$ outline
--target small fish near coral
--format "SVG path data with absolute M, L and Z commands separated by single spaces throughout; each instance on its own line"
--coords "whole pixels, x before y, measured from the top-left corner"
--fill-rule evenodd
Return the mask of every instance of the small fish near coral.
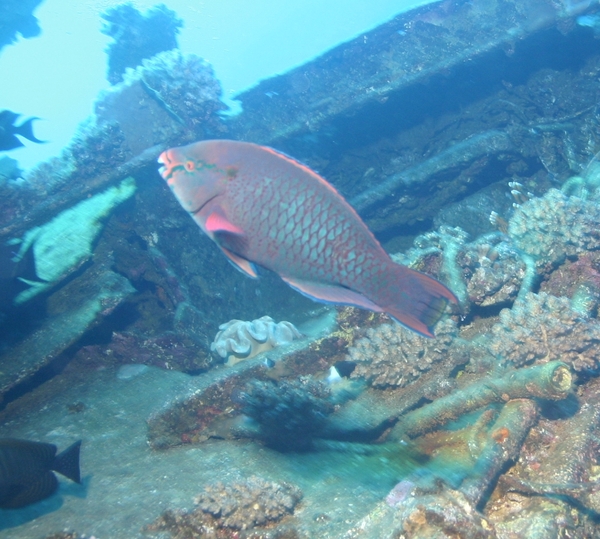
M 38 118 L 34 117 L 27 119 L 19 125 L 15 125 L 18 119 L 21 115 L 8 110 L 2 110 L 0 113 L 0 151 L 7 151 L 18 148 L 25 145 L 17 136 L 18 135 L 36 143 L 41 143 L 46 142 L 36 138 L 33 133 L 32 122 Z
M 37 502 L 50 496 L 58 489 L 58 480 L 53 470 L 75 482 L 81 483 L 79 461 L 81 439 L 57 455 L 57 447 L 53 444 L 18 439 L 6 438 L 0 440 L 0 508 L 19 508 Z
M 255 264 L 275 272 L 294 289 L 317 301 L 350 305 L 388 314 L 400 323 L 425 336 L 433 337 L 433 327 L 443 314 L 448 302 L 458 303 L 455 295 L 441 283 L 430 277 L 393 262 L 355 211 L 328 182 L 306 166 L 273 149 L 250 143 L 227 140 L 207 140 L 163 152 L 159 158 L 161 174 L 180 202 L 206 234 L 217 244 L 232 263 L 249 276 L 257 278 Z

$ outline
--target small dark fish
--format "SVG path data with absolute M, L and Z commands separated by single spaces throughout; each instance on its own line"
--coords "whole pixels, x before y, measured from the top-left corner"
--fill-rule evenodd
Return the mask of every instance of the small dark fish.
M 334 366 L 339 375 L 344 378 L 349 378 L 352 373 L 356 367 L 356 363 L 352 361 L 343 360 L 335 363 Z
M 40 118 L 35 117 L 29 118 L 19 125 L 15 125 L 16 121 L 21 115 L 8 110 L 2 110 L 0 113 L 0 151 L 8 151 L 25 145 L 16 135 L 21 136 L 35 143 L 41 143 L 46 142 L 36 138 L 33 133 L 32 122 Z
M 45 499 L 54 493 L 58 486 L 58 480 L 52 469 L 77 483 L 81 482 L 80 475 L 79 459 L 81 440 L 77 441 L 57 456 L 57 447 L 53 444 L 6 438 L 0 440 L 0 508 L 18 508 Z
M 275 367 L 276 363 L 273 359 L 269 357 L 265 357 L 264 362 L 263 362 L 266 368 L 271 369 L 272 369 Z
M 31 280 L 40 280 L 36 273 L 33 247 L 29 248 L 21 260 L 15 262 L 14 258 L 19 246 L 5 244 L 0 241 L 0 324 L 5 314 L 14 308 L 14 300 L 18 294 L 30 286 L 24 281 Z

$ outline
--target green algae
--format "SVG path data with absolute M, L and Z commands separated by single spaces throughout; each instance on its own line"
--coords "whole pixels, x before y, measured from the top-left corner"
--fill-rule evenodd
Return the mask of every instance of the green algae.
M 136 190 L 135 180 L 131 176 L 118 184 L 65 210 L 43 225 L 33 228 L 26 232 L 22 239 L 19 251 L 14 260 L 19 262 L 32 247 L 38 280 L 20 279 L 31 287 L 16 296 L 15 303 L 22 304 L 38 294 L 48 289 L 80 266 L 92 256 L 94 242 L 103 229 L 105 219 L 115 207 L 132 196 Z

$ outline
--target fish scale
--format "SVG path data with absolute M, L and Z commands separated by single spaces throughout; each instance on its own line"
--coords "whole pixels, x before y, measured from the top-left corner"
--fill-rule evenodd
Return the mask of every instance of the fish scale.
M 387 313 L 399 322 L 426 336 L 433 336 L 432 328 L 443 314 L 448 302 L 458 302 L 453 293 L 433 278 L 394 263 L 353 209 L 329 183 L 307 167 L 272 149 L 245 142 L 214 139 L 168 150 L 160 155 L 161 173 L 179 201 L 208 236 L 212 238 L 231 261 L 250 276 L 256 277 L 254 263 L 276 272 L 292 287 L 315 300 L 356 306 Z

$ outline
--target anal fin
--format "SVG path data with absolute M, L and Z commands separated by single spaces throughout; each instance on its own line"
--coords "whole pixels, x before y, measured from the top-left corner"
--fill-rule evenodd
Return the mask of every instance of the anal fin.
M 282 276 L 282 279 L 290 286 L 307 297 L 320 302 L 337 304 L 350 305 L 382 313 L 383 309 L 361 294 L 352 290 L 339 285 L 309 281 L 305 281 Z

